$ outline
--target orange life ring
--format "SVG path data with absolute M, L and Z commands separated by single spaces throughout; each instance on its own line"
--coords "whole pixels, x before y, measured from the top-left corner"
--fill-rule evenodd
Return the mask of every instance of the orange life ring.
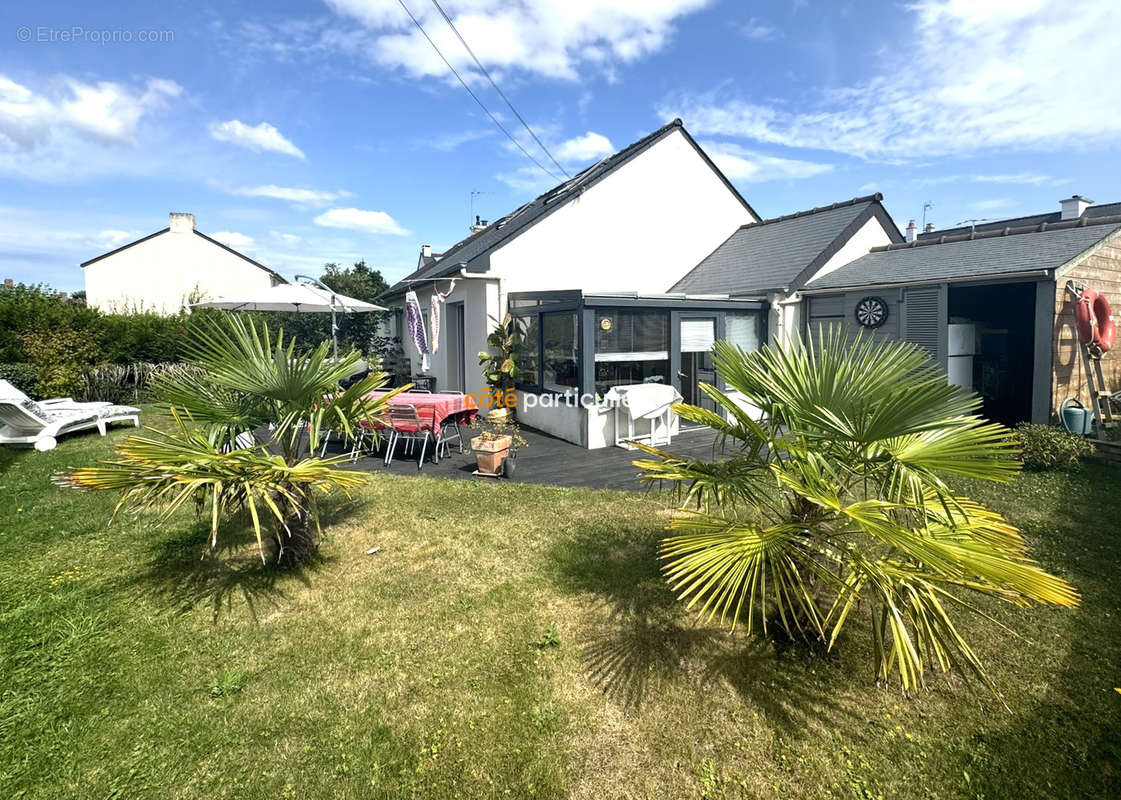
M 1075 308 L 1075 317 L 1080 340 L 1085 344 L 1090 344 L 1102 352 L 1110 350 L 1115 342 L 1115 326 L 1109 301 L 1102 293 L 1091 289 L 1084 289 Z

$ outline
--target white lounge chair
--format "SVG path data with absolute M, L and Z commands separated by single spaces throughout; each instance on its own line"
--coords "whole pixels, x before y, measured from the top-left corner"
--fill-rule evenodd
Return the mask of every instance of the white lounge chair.
M 7 381 L 0 380 L 0 444 L 32 445 L 38 451 L 52 450 L 56 445 L 58 436 L 96 427 L 101 435 L 105 436 L 108 423 L 131 421 L 139 427 L 139 409 L 127 406 L 118 406 L 108 403 L 78 403 L 69 398 L 58 398 L 37 402 L 32 400 Z

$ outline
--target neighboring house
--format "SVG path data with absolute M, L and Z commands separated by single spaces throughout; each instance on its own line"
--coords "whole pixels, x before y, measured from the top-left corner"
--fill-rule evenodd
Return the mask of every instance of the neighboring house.
M 601 397 L 614 385 L 653 382 L 676 385 L 688 399 L 695 399 L 698 380 L 712 380 L 711 373 L 700 371 L 695 353 L 706 352 L 715 338 L 732 338 L 750 349 L 758 345 L 765 322 L 766 302 L 707 292 L 699 296 L 665 291 L 743 224 L 759 221 L 757 215 L 676 119 L 669 124 L 589 168 L 439 254 L 424 246 L 416 271 L 384 293 L 382 302 L 400 309 L 405 291 L 414 290 L 426 311 L 433 291 L 448 294 L 436 353 L 429 368 L 439 388 L 477 393 L 485 387 L 475 354 L 487 349 L 486 335 L 508 310 L 516 316 L 530 351 L 520 360 L 518 382 L 522 396 L 535 395 L 555 405 L 534 410 L 523 401 L 518 413 L 523 422 L 591 448 L 613 443 L 614 429 L 610 409 L 582 407 L 579 396 Z M 420 365 L 420 355 L 407 336 L 401 336 L 413 365 Z
M 883 196 L 879 193 L 772 219 L 745 224 L 671 287 L 670 291 L 691 294 L 726 294 L 734 296 L 753 296 L 765 298 L 771 309 L 768 338 L 773 341 L 782 341 L 801 332 L 803 326 L 797 291 L 813 279 L 826 275 L 877 247 L 904 241 L 898 228 L 882 204 Z
M 154 311 L 163 314 L 177 314 L 189 301 L 245 292 L 287 282 L 278 273 L 195 229 L 195 215 L 187 213 L 170 213 L 169 227 L 82 263 L 88 305 L 106 312 Z
M 882 246 L 844 266 L 813 279 L 801 290 L 807 327 L 811 332 L 823 324 L 839 324 L 913 342 L 927 348 L 937 363 L 946 367 L 953 382 L 975 389 L 983 397 L 985 416 L 1007 423 L 1052 421 L 1063 398 L 1074 395 L 1090 406 L 1067 283 L 1103 291 L 1115 309 L 1121 301 L 1121 203 L 1095 207 L 1079 196 L 1063 200 L 1060 212 L 915 235 L 909 226 L 908 242 Z M 1118 389 L 1117 356 L 1106 356 L 1103 365 L 1111 389 Z

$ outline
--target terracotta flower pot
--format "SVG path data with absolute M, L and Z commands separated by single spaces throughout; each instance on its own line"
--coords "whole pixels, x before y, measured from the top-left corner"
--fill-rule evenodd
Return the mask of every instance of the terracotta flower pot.
M 471 449 L 476 455 L 477 471 L 491 475 L 499 474 L 502 470 L 504 460 L 512 443 L 512 438 L 508 436 L 501 436 L 491 440 L 485 440 L 481 437 L 476 437 L 471 440 Z

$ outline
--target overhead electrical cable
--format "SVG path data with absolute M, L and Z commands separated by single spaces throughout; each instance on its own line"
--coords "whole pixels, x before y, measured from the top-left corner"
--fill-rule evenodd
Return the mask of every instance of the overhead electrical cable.
M 504 133 L 517 148 L 539 168 L 559 183 L 564 181 L 548 169 L 523 146 L 506 128 L 486 106 L 447 59 L 408 7 L 403 0 L 397 0 L 417 28 L 463 87 L 484 111 L 495 125 Z
M 471 57 L 478 68 L 514 115 L 541 149 L 556 167 L 567 179 L 572 177 L 551 153 L 504 93 L 481 62 L 449 16 L 437 0 L 431 0 L 433 5 L 444 19 Z

